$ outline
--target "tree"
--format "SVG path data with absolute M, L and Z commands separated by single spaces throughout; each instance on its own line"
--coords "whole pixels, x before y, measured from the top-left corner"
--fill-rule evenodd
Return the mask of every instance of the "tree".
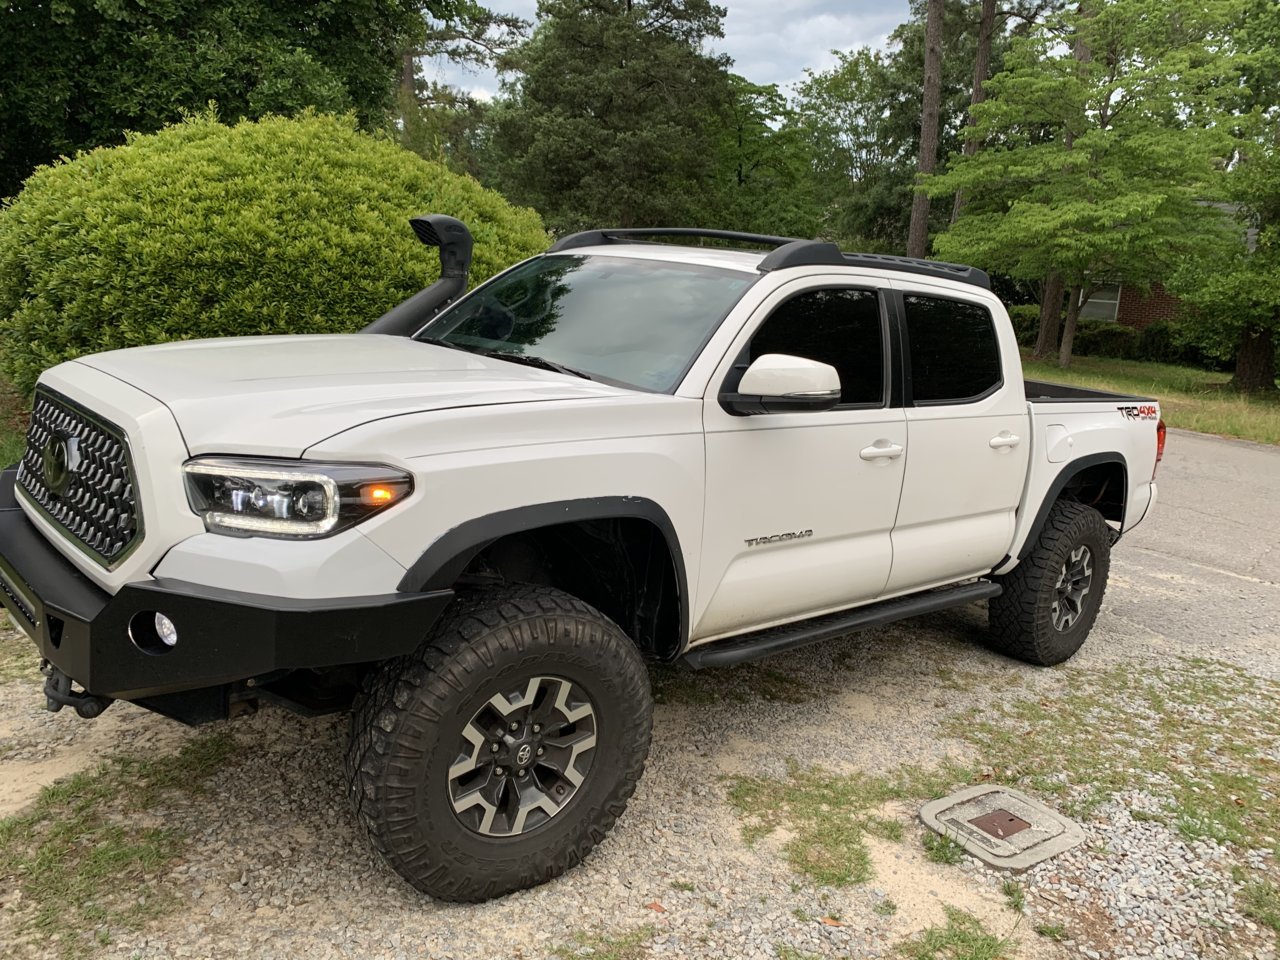
M 924 5 L 915 0 L 912 18 L 892 33 L 886 50 L 835 51 L 837 66 L 823 72 L 810 72 L 797 89 L 796 119 L 811 147 L 817 193 L 827 199 L 820 228 L 824 234 L 866 249 L 899 253 L 905 251 L 920 149 L 921 91 L 924 80 L 925 40 Z M 972 0 L 946 0 L 942 38 L 943 50 L 938 129 L 938 156 L 946 156 L 960 149 L 960 138 L 970 97 L 976 44 Z M 932 203 L 929 207 L 930 231 L 947 225 L 951 203 Z M 1006 39 L 999 33 L 993 39 L 992 62 L 1000 64 Z
M 421 0 L 174 0 L 12 0 L 0 18 L 0 47 L 7 61 L 0 84 L 0 197 L 11 195 L 36 166 L 82 149 L 123 142 L 125 130 L 151 132 L 215 100 L 224 118 L 258 117 L 271 113 L 291 113 L 308 106 L 334 111 L 353 111 L 366 129 L 382 126 L 392 105 L 393 82 L 405 42 L 423 29 Z M 451 0 L 431 0 L 427 8 L 445 14 Z
M 1280 8 L 1264 0 L 1250 0 L 1231 38 L 1242 74 L 1232 118 L 1239 137 L 1233 163 L 1223 176 L 1233 227 L 1214 256 L 1187 260 L 1166 285 L 1189 306 L 1185 335 L 1215 357 L 1236 358 L 1232 386 L 1245 393 L 1274 393 L 1277 388 L 1277 348 L 1280 344 Z
M 707 208 L 701 219 L 724 228 L 782 235 L 813 236 L 822 212 L 814 184 L 811 146 L 784 96 L 775 85 L 757 85 L 736 74 L 729 74 L 727 99 L 718 124 L 719 138 L 714 190 L 707 197 Z
M 542 0 L 533 36 L 513 53 L 506 64 L 515 70 L 492 112 L 491 181 L 518 200 L 540 210 L 554 229 L 567 230 L 590 225 L 658 225 L 692 218 L 706 205 L 702 193 L 713 177 L 716 163 L 717 118 L 727 99 L 727 58 L 708 55 L 701 48 L 708 39 L 721 36 L 724 10 L 705 0 Z
M 1002 72 L 988 82 L 988 100 L 973 107 L 975 134 L 993 146 L 968 156 L 953 157 L 947 172 L 928 181 L 932 196 L 964 191 L 968 200 L 957 223 L 934 241 L 938 256 L 972 261 L 1020 279 L 1049 278 L 1050 293 L 1059 281 L 1068 292 L 1069 325 L 1098 282 L 1118 280 L 1141 288 L 1167 276 L 1183 258 L 1203 254 L 1220 242 L 1219 216 L 1202 201 L 1212 196 L 1216 167 L 1229 148 L 1229 137 L 1215 122 L 1233 79 L 1233 67 L 1222 46 L 1232 22 L 1232 0 L 1207 5 L 1196 0 L 1112 0 L 1065 11 L 1013 41 Z M 1060 363 L 1070 363 L 1071 339 L 1066 336 Z
M 944 9 L 944 0 L 928 0 L 925 33 L 925 53 L 920 137 L 917 170 L 918 176 L 925 177 L 933 173 L 937 162 L 942 66 L 942 33 Z M 919 189 L 913 197 L 907 245 L 907 256 L 924 257 L 928 243 L 929 196 Z

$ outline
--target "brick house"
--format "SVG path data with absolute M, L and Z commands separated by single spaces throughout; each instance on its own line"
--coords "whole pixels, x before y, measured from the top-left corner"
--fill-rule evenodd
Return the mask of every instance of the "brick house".
M 1180 300 L 1167 292 L 1159 283 L 1154 283 L 1145 297 L 1138 288 L 1113 283 L 1101 285 L 1082 309 L 1080 316 L 1084 318 L 1117 322 L 1142 330 L 1156 321 L 1171 319 L 1176 315 L 1180 306 Z

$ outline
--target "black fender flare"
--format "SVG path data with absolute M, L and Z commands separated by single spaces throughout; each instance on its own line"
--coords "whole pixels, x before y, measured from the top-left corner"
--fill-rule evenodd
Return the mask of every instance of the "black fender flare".
M 431 591 L 450 588 L 476 556 L 489 545 L 505 536 L 555 525 L 593 520 L 620 519 L 642 519 L 653 523 L 662 533 L 673 562 L 680 607 L 681 647 L 688 641 L 690 616 L 686 568 L 675 527 L 666 511 L 654 501 L 642 497 L 618 496 L 562 501 L 519 507 L 468 520 L 449 530 L 428 547 L 406 571 L 397 588 L 403 592 Z
M 1069 482 L 1082 472 L 1094 466 L 1111 463 L 1119 464 L 1123 473 L 1123 494 L 1126 507 L 1128 500 L 1128 468 L 1127 461 L 1123 454 L 1118 452 L 1111 452 L 1090 454 L 1068 462 L 1052 481 L 1016 557 L 1019 561 L 1023 560 L 1030 551 L 1045 523 L 1050 510 Z M 1007 557 L 993 568 L 998 568 L 1008 561 Z

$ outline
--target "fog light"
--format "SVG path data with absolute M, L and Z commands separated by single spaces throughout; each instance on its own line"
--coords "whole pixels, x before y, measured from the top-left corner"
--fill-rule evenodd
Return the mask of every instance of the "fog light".
M 155 613 L 155 629 L 157 634 L 161 640 L 166 646 L 171 647 L 175 646 L 178 638 L 176 627 L 168 617 L 160 613 Z

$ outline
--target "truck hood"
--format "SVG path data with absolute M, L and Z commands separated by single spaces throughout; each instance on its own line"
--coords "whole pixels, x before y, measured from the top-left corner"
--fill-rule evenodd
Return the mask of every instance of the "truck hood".
M 377 419 L 434 410 L 544 401 L 568 401 L 626 396 L 629 391 L 596 382 L 397 337 L 372 335 L 321 335 L 230 338 L 164 344 L 87 356 L 76 361 L 128 383 L 166 405 L 174 415 L 192 454 L 231 452 L 299 457 L 306 448 L 339 432 Z

